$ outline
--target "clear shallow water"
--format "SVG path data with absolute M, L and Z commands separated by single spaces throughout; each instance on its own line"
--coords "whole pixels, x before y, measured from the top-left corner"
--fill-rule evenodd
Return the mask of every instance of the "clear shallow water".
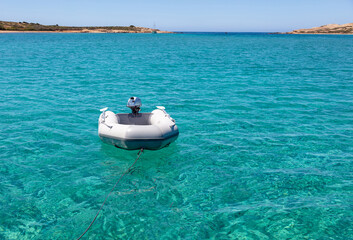
M 0 42 L 0 239 L 76 239 L 87 227 L 113 184 L 135 159 L 137 151 L 124 151 L 102 143 L 97 135 L 97 122 L 100 108 L 107 106 L 115 112 L 127 112 L 126 101 L 132 95 L 142 97 L 144 111 L 152 111 L 156 105 L 163 105 L 177 122 L 180 132 L 178 140 L 169 147 L 158 151 L 146 151 L 134 168 L 119 184 L 85 239 L 209 239 L 352 239 L 353 203 L 352 191 L 353 187 L 353 51 L 352 36 L 319 36 L 184 34 L 169 35 L 109 34 L 1 34 Z

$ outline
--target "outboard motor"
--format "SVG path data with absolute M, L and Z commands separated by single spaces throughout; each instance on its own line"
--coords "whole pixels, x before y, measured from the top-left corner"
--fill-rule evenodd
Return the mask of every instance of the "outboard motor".
M 137 97 L 132 97 L 128 100 L 127 104 L 127 108 L 128 107 L 132 110 L 132 114 L 135 115 L 137 115 L 140 110 L 140 108 L 142 105 L 141 99 Z

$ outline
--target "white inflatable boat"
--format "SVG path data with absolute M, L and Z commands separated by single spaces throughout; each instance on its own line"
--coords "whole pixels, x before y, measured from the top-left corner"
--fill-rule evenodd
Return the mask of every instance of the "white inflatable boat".
M 137 97 L 131 97 L 128 102 L 127 107 L 131 108 L 132 113 L 122 113 L 116 114 L 111 111 L 107 111 L 108 108 L 101 109 L 102 113 L 99 118 L 98 131 L 99 136 L 103 142 L 116 146 L 116 147 L 130 150 L 141 149 L 157 150 L 167 146 L 171 143 L 176 140 L 179 134 L 178 128 L 175 122 L 165 110 L 165 108 L 161 106 L 157 106 L 155 110 L 150 113 L 138 113 L 142 104 L 140 99 Z

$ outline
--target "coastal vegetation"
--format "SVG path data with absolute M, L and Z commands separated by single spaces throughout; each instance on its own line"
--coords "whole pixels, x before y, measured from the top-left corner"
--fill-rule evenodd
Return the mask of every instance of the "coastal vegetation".
M 91 32 L 122 33 L 151 33 L 154 31 L 161 33 L 168 33 L 168 32 L 157 30 L 159 29 L 154 29 L 141 27 L 137 27 L 133 25 L 127 26 L 90 26 L 86 27 L 66 26 L 59 26 L 58 24 L 52 25 L 43 25 L 38 23 L 20 22 L 0 21 L 0 29 L 3 33 L 4 31 L 29 32 L 78 32 L 87 33 Z

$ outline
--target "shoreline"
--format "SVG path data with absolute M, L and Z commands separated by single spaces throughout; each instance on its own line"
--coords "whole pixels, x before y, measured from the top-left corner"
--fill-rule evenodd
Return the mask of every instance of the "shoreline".
M 148 34 L 152 34 L 152 32 L 148 31 L 136 31 L 116 30 L 107 31 L 105 30 L 71 30 L 51 31 L 22 31 L 4 30 L 0 30 L 0 34 L 13 33 L 98 33 L 102 34 L 107 33 L 127 33 Z M 353 33 L 304 33 L 294 32 L 296 33 L 290 32 L 270 32 L 266 34 L 275 35 L 353 35 Z M 185 32 L 180 32 L 160 31 L 155 32 L 159 34 L 163 33 L 174 34 L 184 33 Z M 219 32 L 222 33 L 224 32 Z M 239 32 L 242 33 L 244 32 Z
M 353 35 L 353 33 L 279 33 L 277 34 L 288 35 Z
M 174 33 L 169 31 L 164 31 L 154 28 L 141 27 L 137 27 L 133 25 L 127 26 L 84 26 L 80 27 L 74 26 L 69 26 L 49 25 L 42 25 L 38 23 L 18 22 L 0 21 L 0 33 Z
M 126 31 L 122 30 L 106 31 L 98 31 L 94 30 L 80 31 L 73 30 L 55 31 L 14 31 L 0 30 L 0 34 L 13 33 L 103 33 L 101 34 L 108 33 L 140 33 L 145 34 L 143 33 L 148 33 L 152 34 L 152 32 L 146 31 Z M 164 33 L 168 33 L 170 34 L 175 32 L 163 31 L 157 31 L 155 32 L 159 34 Z

